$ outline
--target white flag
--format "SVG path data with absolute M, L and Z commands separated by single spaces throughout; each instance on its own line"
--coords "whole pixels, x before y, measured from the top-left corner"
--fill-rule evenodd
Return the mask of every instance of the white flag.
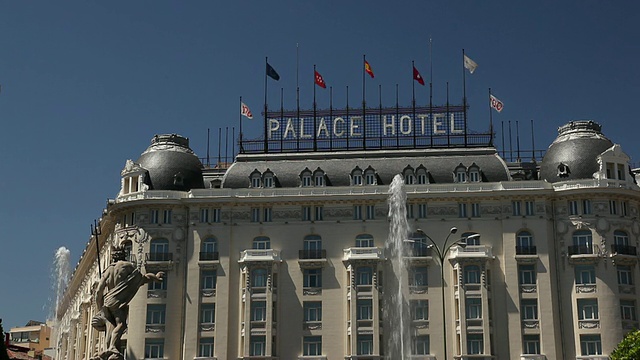
M 475 62 L 466 55 L 464 55 L 464 67 L 469 70 L 469 71 L 472 75 L 478 66 L 476 62 Z
M 496 111 L 501 112 L 503 108 L 503 104 L 502 101 L 501 101 L 494 96 L 492 95 L 490 95 L 490 103 L 491 107 L 495 109 Z
M 252 119 L 253 117 L 251 112 L 248 106 L 242 102 L 241 105 L 241 114 L 249 119 Z

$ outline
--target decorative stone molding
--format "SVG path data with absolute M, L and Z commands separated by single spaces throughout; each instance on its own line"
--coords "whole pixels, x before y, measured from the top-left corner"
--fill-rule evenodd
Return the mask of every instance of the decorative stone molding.
M 595 293 L 596 291 L 596 285 L 580 285 L 576 284 L 575 287 L 576 294 L 577 293 Z
M 581 329 L 593 329 L 600 328 L 600 324 L 599 320 L 579 320 L 578 324 L 578 328 Z

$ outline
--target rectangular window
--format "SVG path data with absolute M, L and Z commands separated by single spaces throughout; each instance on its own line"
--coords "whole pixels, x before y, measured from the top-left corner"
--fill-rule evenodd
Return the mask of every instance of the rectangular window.
M 216 284 L 217 278 L 216 270 L 202 270 L 201 273 L 201 290 L 213 290 L 216 288 Z
M 324 186 L 324 175 L 322 174 L 316 174 L 314 177 L 315 181 L 315 185 L 316 187 L 320 187 Z
M 529 216 L 531 216 L 535 214 L 535 205 L 534 201 L 526 201 L 525 204 L 526 215 Z
M 459 203 L 459 217 L 462 218 L 466 218 L 467 216 L 467 204 L 465 203 Z
M 478 203 L 472 203 L 471 205 L 472 213 L 472 217 L 480 217 L 480 204 Z
M 251 208 L 251 222 L 260 222 L 260 208 Z
M 366 218 L 367 220 L 371 220 L 375 219 L 375 205 L 366 205 Z
M 595 267 L 592 265 L 577 265 L 575 268 L 575 280 L 577 285 L 595 285 L 596 281 L 595 271 Z
M 158 224 L 159 220 L 159 210 L 155 209 L 150 211 L 150 223 L 153 224 Z
M 214 357 L 214 338 L 212 337 L 203 337 L 205 338 L 200 338 L 199 345 L 198 356 L 201 357 L 205 357 L 209 358 Z
M 266 222 L 272 222 L 272 208 L 270 207 L 265 207 L 263 210 L 263 221 Z
M 372 301 L 371 299 L 358 299 L 357 302 L 357 319 L 360 320 L 370 320 L 373 318 L 373 314 Z
M 315 268 L 311 269 L 303 269 L 303 286 L 306 288 L 322 288 L 322 268 Z
M 524 335 L 523 338 L 523 354 L 540 354 L 540 336 L 538 335 Z
M 410 268 L 410 273 L 409 282 L 410 286 L 417 287 L 424 287 L 428 286 L 428 266 L 414 266 Z
M 362 220 L 362 205 L 355 205 L 353 209 L 353 219 L 356 220 Z
M 621 285 L 633 285 L 632 272 L 632 268 L 629 266 L 622 265 L 618 265 L 617 268 L 617 272 L 618 284 Z
M 572 215 L 577 215 L 579 214 L 578 209 L 578 201 L 572 200 L 573 201 L 569 201 L 569 214 Z
M 412 319 L 415 320 L 428 320 L 429 318 L 429 312 L 428 301 L 426 300 L 412 300 L 411 303 Z
M 322 336 L 305 336 L 303 342 L 303 356 L 317 356 L 322 355 Z
M 599 318 L 597 299 L 577 299 L 578 311 L 578 316 L 579 320 L 598 320 Z
M 304 322 L 322 322 L 322 303 L 319 301 L 303 301 L 304 315 Z
M 311 212 L 312 210 L 310 206 L 303 206 L 302 209 L 302 220 L 305 221 L 311 221 L 312 219 Z
M 599 333 L 594 335 L 580 335 L 580 339 L 581 353 L 582 356 L 593 355 L 602 355 L 602 350 L 601 339 Z
M 215 304 L 202 304 L 201 306 L 201 310 L 200 323 L 203 324 L 211 324 L 215 323 Z
M 367 266 L 361 266 L 357 268 L 356 278 L 357 284 L 358 285 L 372 285 L 372 275 L 373 271 L 371 267 Z
M 618 211 L 617 210 L 617 202 L 614 200 L 610 200 L 609 203 L 610 214 L 613 215 L 617 215 Z
M 414 205 L 412 204 L 406 204 L 406 216 L 408 219 L 412 219 L 415 218 L 414 215 Z
M 167 209 L 163 210 L 163 223 L 166 224 L 171 224 L 172 220 L 172 210 L 170 209 Z
M 250 339 L 250 346 L 249 353 L 250 351 L 250 356 L 264 356 L 266 352 L 266 343 L 265 336 L 251 336 Z
M 621 215 L 624 216 L 628 216 L 628 202 L 624 201 L 622 202 L 621 203 Z
M 466 315 L 467 319 L 482 319 L 482 305 L 481 298 L 467 298 L 466 301 Z
M 160 291 L 167 290 L 167 277 L 165 276 L 162 281 L 152 281 L 148 283 L 148 290 L 152 291 L 156 291 L 156 290 Z
M 535 265 L 520 265 L 518 266 L 519 270 L 519 284 L 522 285 L 535 285 L 536 283 L 536 270 Z
M 147 315 L 146 322 L 149 326 L 150 324 L 156 325 L 165 324 L 166 304 L 147 304 Z
M 522 320 L 538 320 L 538 307 L 536 299 L 522 299 L 521 302 L 521 310 L 520 308 Z
M 315 217 L 315 221 L 322 221 L 323 219 L 323 206 L 315 206 L 314 209 Z
M 464 276 L 465 284 L 480 284 L 480 271 L 478 267 L 479 266 L 472 265 L 470 266 L 465 266 L 464 271 Z
M 418 204 L 418 218 L 422 219 L 427 218 L 427 204 Z
M 413 342 L 413 354 L 416 355 L 429 355 L 430 353 L 430 346 L 429 335 L 419 335 L 421 336 L 416 336 Z
M 618 180 L 625 180 L 625 175 L 624 168 L 625 170 L 625 165 L 621 164 L 617 164 L 617 176 Z
M 357 354 L 360 355 L 369 355 L 373 354 L 373 336 L 371 335 L 358 335 L 357 338 Z
M 212 222 L 217 223 L 221 222 L 221 209 L 219 208 L 213 208 L 212 211 L 211 216 L 212 214 L 211 221 Z
M 467 337 L 467 350 L 468 354 L 480 354 L 484 353 L 483 342 L 483 334 L 468 334 Z
M 588 199 L 584 199 L 586 200 L 582 200 L 582 202 L 583 214 L 587 215 L 591 214 L 591 201 Z
M 362 175 L 360 174 L 354 174 L 352 177 L 352 185 L 362 185 L 363 181 L 362 180 Z
M 200 223 L 208 223 L 209 221 L 209 216 L 210 209 L 206 208 L 201 208 L 200 211 Z
M 513 216 L 521 216 L 521 201 L 512 201 L 512 212 Z
M 620 300 L 621 316 L 622 320 L 636 321 L 637 319 L 636 308 L 635 304 L 636 304 L 634 300 Z
M 251 321 L 257 321 L 259 322 L 266 321 L 266 302 L 264 301 L 252 301 L 251 306 Z
M 155 338 L 153 339 L 145 339 L 145 350 L 144 359 L 157 359 L 164 358 L 164 339 L 160 338 Z

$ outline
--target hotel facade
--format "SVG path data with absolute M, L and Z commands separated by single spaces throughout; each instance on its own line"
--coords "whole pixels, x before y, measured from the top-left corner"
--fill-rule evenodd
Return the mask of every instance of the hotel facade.
M 91 327 L 91 319 L 98 312 L 93 297 L 101 272 L 109 265 L 111 246 L 126 246 L 130 260 L 145 272 L 165 271 L 165 282 L 144 285 L 130 304 L 128 327 L 122 347 L 127 359 L 385 359 L 395 332 L 387 308 L 390 289 L 396 285 L 389 253 L 388 187 L 396 174 L 402 175 L 405 183 L 407 219 L 412 229 L 406 241 L 407 274 L 401 277 L 409 316 L 411 359 L 454 359 L 606 359 L 625 334 L 638 326 L 638 255 L 640 189 L 625 152 L 601 132 L 601 126 L 593 121 L 574 121 L 563 126 L 542 159 L 506 160 L 489 142 L 463 142 L 424 146 L 407 132 L 408 146 L 350 147 L 315 144 L 307 151 L 286 151 L 283 138 L 257 151 L 247 142 L 229 167 L 205 167 L 189 147 L 188 139 L 175 135 L 156 135 L 137 161 L 126 160 L 117 197 L 109 202 L 99 222 L 100 236 L 91 238 L 74 272 L 58 312 L 57 359 L 69 360 L 88 359 L 104 344 L 104 336 Z M 444 240 L 454 243 L 441 263 L 435 247 L 445 249 Z

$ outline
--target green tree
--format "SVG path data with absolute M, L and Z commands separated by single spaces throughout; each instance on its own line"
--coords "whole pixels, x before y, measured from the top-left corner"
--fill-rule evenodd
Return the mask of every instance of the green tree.
M 640 359 L 640 330 L 636 330 L 627 334 L 614 350 L 611 355 L 611 360 L 633 360 Z
M 0 360 L 10 360 L 8 355 L 7 350 L 5 343 L 5 333 L 2 324 L 2 319 L 0 319 L 0 334 L 2 338 L 0 342 Z

